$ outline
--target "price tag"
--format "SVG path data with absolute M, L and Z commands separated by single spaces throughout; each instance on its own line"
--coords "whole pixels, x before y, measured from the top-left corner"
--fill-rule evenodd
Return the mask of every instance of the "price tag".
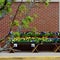
M 35 46 L 34 42 L 32 45 L 31 43 L 31 47 L 35 47 Z
M 17 47 L 18 46 L 16 42 L 13 47 Z

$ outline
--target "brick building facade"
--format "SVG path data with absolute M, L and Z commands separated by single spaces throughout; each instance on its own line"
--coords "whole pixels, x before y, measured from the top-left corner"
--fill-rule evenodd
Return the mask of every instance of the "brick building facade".
M 44 3 L 38 3 L 39 5 L 39 7 L 36 7 L 35 5 L 35 7 L 31 9 L 30 14 L 31 15 L 35 13 L 38 15 L 38 19 L 37 17 L 31 24 L 30 22 L 30 27 L 33 27 L 31 28 L 36 27 L 36 28 L 38 32 L 44 31 L 46 32 L 50 31 L 54 32 L 59 31 L 59 3 L 57 2 L 51 2 L 49 6 L 47 8 Z M 0 38 L 2 38 L 2 37 L 7 35 L 9 33 L 10 25 L 10 24 L 12 20 L 10 17 L 10 15 L 14 15 L 15 14 L 19 4 L 21 3 L 16 2 L 18 3 L 13 3 L 11 7 L 12 7 L 12 12 L 4 17 L 4 18 L 0 20 Z M 24 17 L 24 14 L 23 14 L 20 16 L 19 10 L 15 18 L 15 19 L 19 20 L 21 23 L 21 21 Z M 26 32 L 27 31 L 31 31 L 28 29 L 23 29 L 22 31 Z M 16 30 L 16 28 L 13 29 Z

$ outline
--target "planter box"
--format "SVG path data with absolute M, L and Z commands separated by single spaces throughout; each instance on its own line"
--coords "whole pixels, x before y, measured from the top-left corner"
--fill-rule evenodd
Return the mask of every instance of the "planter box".
M 27 43 L 26 42 L 22 43 L 14 43 L 10 45 L 14 48 L 12 49 L 16 49 L 24 51 L 31 51 L 37 44 L 36 43 L 28 42 Z M 17 46 L 14 46 L 15 45 Z
M 32 51 L 34 48 L 38 43 L 33 43 L 27 42 L 29 43 L 14 43 L 10 45 L 13 46 L 13 49 L 15 49 L 23 51 Z M 60 45 L 60 43 L 41 43 L 43 44 L 39 43 L 40 44 L 37 49 L 39 50 L 37 51 L 53 51 L 55 47 L 55 45 Z M 15 48 L 14 45 L 14 44 L 18 44 L 17 45 Z

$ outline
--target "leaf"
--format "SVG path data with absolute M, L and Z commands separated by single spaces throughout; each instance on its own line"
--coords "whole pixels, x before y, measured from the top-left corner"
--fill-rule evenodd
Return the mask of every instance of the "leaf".
M 23 12 L 27 10 L 26 6 L 23 4 L 19 7 L 19 11 L 22 12 Z
M 26 2 L 31 2 L 31 0 L 27 0 Z
M 0 10 L 0 16 L 2 16 L 2 12 Z
M 22 20 L 22 23 L 24 28 L 28 28 L 29 27 L 29 23 L 26 22 L 26 20 Z
M 39 17 L 38 16 L 38 15 L 34 13 L 33 16 L 35 18 Z
M 15 20 L 12 24 L 12 26 L 19 26 L 19 21 Z
M 12 8 L 8 8 L 7 10 L 8 14 L 10 12 L 12 12 Z
M 14 37 L 20 37 L 20 33 L 18 32 L 13 32 Z
M 22 22 L 24 24 L 26 24 L 27 23 L 25 19 L 23 19 Z
M 49 4 L 49 0 L 46 0 L 45 3 L 46 6 L 50 5 Z
M 30 20 L 28 21 L 31 22 L 33 21 L 33 18 L 30 16 L 28 16 L 27 15 L 26 20 Z

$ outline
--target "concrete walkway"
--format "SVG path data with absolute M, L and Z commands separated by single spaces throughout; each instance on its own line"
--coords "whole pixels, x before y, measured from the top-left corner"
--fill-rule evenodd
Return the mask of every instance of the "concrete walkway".
M 13 57 L 26 56 L 60 56 L 60 53 L 56 52 L 58 53 L 52 52 L 41 52 L 37 53 L 27 52 L 17 52 L 13 53 L 5 52 L 0 52 L 0 57 L 5 56 L 9 57 L 13 56 Z

